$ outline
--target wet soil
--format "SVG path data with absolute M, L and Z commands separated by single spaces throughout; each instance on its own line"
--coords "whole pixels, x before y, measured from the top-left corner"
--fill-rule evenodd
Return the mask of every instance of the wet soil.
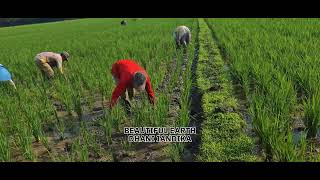
M 203 93 L 199 90 L 196 76 L 198 59 L 199 47 L 198 43 L 195 50 L 195 55 L 192 64 L 191 69 L 192 83 L 190 96 L 191 100 L 190 113 L 190 122 L 189 127 L 196 127 L 197 131 L 197 133 L 193 135 L 191 135 L 192 141 L 192 143 L 186 145 L 182 157 L 182 161 L 187 162 L 197 161 L 196 160 L 196 156 L 199 152 L 199 148 L 201 143 L 201 125 L 204 119 L 203 115 L 202 102 L 201 103 Z M 196 42 L 198 42 L 197 40 L 196 38 Z

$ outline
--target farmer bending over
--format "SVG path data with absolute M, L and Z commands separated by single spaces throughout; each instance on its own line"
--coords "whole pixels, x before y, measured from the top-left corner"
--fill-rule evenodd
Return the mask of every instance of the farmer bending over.
M 112 97 L 110 104 L 110 110 L 117 102 L 119 97 L 121 96 L 121 98 L 125 104 L 125 106 L 127 113 L 131 113 L 131 103 L 130 101 L 134 95 L 134 90 L 140 93 L 145 90 L 147 92 L 150 103 L 153 105 L 155 104 L 155 99 L 153 90 L 151 85 L 150 78 L 145 69 L 132 60 L 120 60 L 115 63 L 112 66 L 111 72 L 114 79 L 117 85 L 113 92 Z
M 54 75 L 53 67 L 57 67 L 62 75 L 63 73 L 63 69 L 62 64 L 64 61 L 68 61 L 69 57 L 69 54 L 66 52 L 64 51 L 60 53 L 47 52 L 43 52 L 37 55 L 36 54 L 35 61 L 38 67 L 44 76 L 45 75 L 48 79 L 52 79 L 52 78 Z
M 3 81 L 9 81 L 10 84 L 16 89 L 15 83 L 13 81 L 10 73 L 1 63 L 0 66 L 0 79 L 1 83 Z
M 176 43 L 176 48 L 179 49 L 182 44 L 185 47 L 190 43 L 191 39 L 191 33 L 188 27 L 184 26 L 180 26 L 178 27 L 177 27 L 173 34 L 174 39 Z

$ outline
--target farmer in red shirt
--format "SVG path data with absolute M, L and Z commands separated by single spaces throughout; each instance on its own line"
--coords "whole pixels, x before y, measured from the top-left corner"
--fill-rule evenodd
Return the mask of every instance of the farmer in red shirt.
M 131 103 L 130 101 L 132 98 L 134 94 L 134 89 L 138 92 L 142 92 L 142 91 L 146 90 L 150 102 L 153 106 L 155 103 L 155 99 L 153 90 L 151 85 L 150 78 L 148 74 L 145 69 L 132 60 L 120 60 L 115 63 L 112 66 L 111 72 L 113 77 L 116 82 L 116 87 L 113 92 L 111 101 L 110 106 L 110 110 L 117 102 L 119 97 L 124 100 L 126 106 L 126 110 L 130 112 Z

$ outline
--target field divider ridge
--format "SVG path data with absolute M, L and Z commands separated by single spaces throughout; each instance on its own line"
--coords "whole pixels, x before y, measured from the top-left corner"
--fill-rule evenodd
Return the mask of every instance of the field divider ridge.
M 199 19 L 199 56 L 197 74 L 197 80 L 199 87 L 203 94 L 202 99 L 202 104 L 205 118 L 202 127 L 200 151 L 197 157 L 198 161 L 212 162 L 213 161 L 256 161 L 256 156 L 254 152 L 254 141 L 246 132 L 247 124 L 239 111 L 239 105 L 237 100 L 232 93 L 233 89 L 228 67 L 225 65 L 217 44 L 214 41 L 210 30 L 204 19 Z

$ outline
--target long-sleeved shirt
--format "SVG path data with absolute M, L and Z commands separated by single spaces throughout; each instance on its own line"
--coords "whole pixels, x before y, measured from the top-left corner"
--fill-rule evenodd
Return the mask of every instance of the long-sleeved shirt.
M 62 75 L 63 73 L 62 61 L 63 62 L 61 55 L 57 53 L 49 52 L 43 52 L 39 54 L 36 56 L 36 60 L 37 59 L 41 60 L 42 63 L 47 63 L 52 67 L 57 67 L 61 73 Z
M 119 80 L 118 84 L 114 90 L 112 96 L 110 107 L 112 107 L 116 104 L 118 99 L 121 95 L 128 88 L 133 88 L 133 77 L 136 72 L 140 72 L 146 75 L 146 84 L 145 89 L 148 95 L 149 100 L 151 104 L 155 103 L 154 93 L 151 85 L 151 81 L 149 76 L 143 67 L 139 66 L 135 61 L 131 60 L 120 60 L 115 63 L 112 66 L 111 72 L 113 76 Z

